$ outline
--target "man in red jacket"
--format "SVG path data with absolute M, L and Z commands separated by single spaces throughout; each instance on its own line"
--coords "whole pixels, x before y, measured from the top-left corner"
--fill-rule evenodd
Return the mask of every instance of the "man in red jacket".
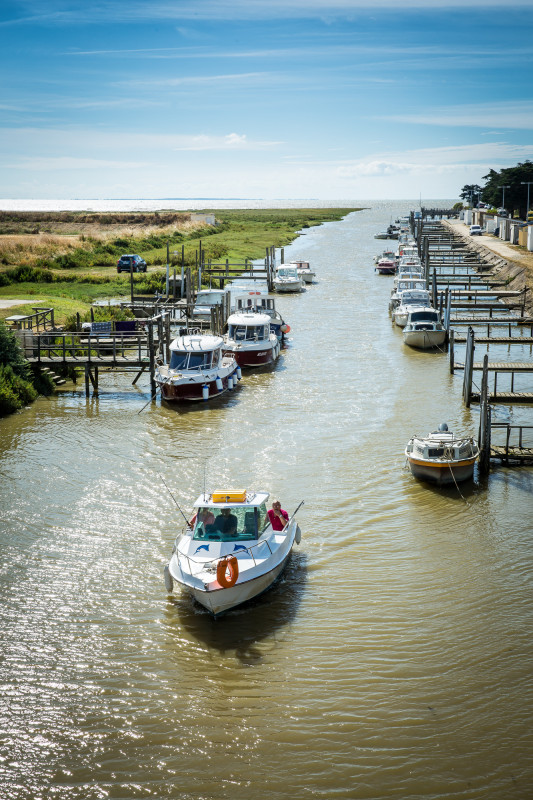
M 272 509 L 267 512 L 273 531 L 281 531 L 287 523 L 289 518 L 287 511 L 281 509 L 281 504 L 279 500 L 273 500 L 272 505 Z

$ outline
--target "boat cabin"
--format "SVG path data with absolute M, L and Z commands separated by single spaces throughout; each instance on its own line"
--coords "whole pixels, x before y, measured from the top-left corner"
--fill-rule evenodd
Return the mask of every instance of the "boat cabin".
M 228 319 L 228 339 L 238 342 L 268 340 L 270 335 L 270 318 L 266 314 L 254 313 L 234 313 Z
M 201 495 L 195 503 L 196 514 L 194 519 L 193 540 L 216 541 L 244 541 L 257 540 L 270 523 L 267 513 L 267 502 L 270 495 L 266 492 L 248 492 L 243 490 L 226 492 L 219 491 L 208 494 Z
M 208 289 L 198 291 L 192 313 L 193 318 L 210 320 L 211 316 L 211 309 L 218 305 L 222 306 L 224 302 L 225 290 Z
M 174 371 L 201 370 L 219 366 L 222 355 L 223 338 L 217 336 L 207 335 L 203 336 L 180 336 L 171 343 L 170 347 L 171 355 L 169 369 Z
M 280 278 L 289 279 L 294 279 L 299 280 L 297 269 L 296 265 L 279 265 L 276 270 L 276 277 Z
M 265 295 L 258 293 L 252 292 L 248 294 L 236 297 L 235 302 L 235 308 L 236 312 L 242 312 L 246 311 L 251 312 L 255 312 L 267 314 L 270 318 L 276 314 L 275 303 L 274 299 Z

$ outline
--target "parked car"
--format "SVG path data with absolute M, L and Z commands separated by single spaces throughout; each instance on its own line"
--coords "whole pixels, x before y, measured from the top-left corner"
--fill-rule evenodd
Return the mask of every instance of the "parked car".
M 471 236 L 476 235 L 482 235 L 483 231 L 483 230 L 480 225 L 471 225 L 470 228 L 470 234 Z
M 137 272 L 147 272 L 147 266 L 146 261 L 136 254 L 129 254 L 121 256 L 117 263 L 117 272 L 120 273 L 123 271 L 130 272 L 130 271 Z
M 505 208 L 501 207 L 497 209 L 497 212 L 498 216 L 503 217 L 507 217 L 508 215 L 508 214 Z

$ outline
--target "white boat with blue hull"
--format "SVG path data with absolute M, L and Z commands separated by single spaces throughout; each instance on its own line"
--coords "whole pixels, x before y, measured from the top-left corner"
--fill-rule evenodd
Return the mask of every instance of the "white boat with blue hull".
M 165 585 L 170 593 L 176 583 L 212 614 L 217 615 L 245 602 L 267 590 L 282 573 L 288 561 L 295 541 L 299 544 L 301 535 L 294 513 L 282 531 L 273 530 L 267 512 L 268 493 L 242 491 L 203 493 L 194 504 L 196 512 L 189 528 L 176 539 L 171 559 L 165 570 Z

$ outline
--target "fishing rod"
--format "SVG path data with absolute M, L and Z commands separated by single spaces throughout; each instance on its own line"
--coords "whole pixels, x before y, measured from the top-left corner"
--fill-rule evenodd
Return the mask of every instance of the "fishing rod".
M 298 511 L 304 503 L 306 501 L 301 501 L 299 505 L 298 506 L 295 511 L 290 518 L 292 520 Z
M 184 519 L 188 527 L 191 528 L 191 525 L 189 521 L 186 517 L 169 488 L 163 476 L 161 474 L 160 477 L 167 490 Z

